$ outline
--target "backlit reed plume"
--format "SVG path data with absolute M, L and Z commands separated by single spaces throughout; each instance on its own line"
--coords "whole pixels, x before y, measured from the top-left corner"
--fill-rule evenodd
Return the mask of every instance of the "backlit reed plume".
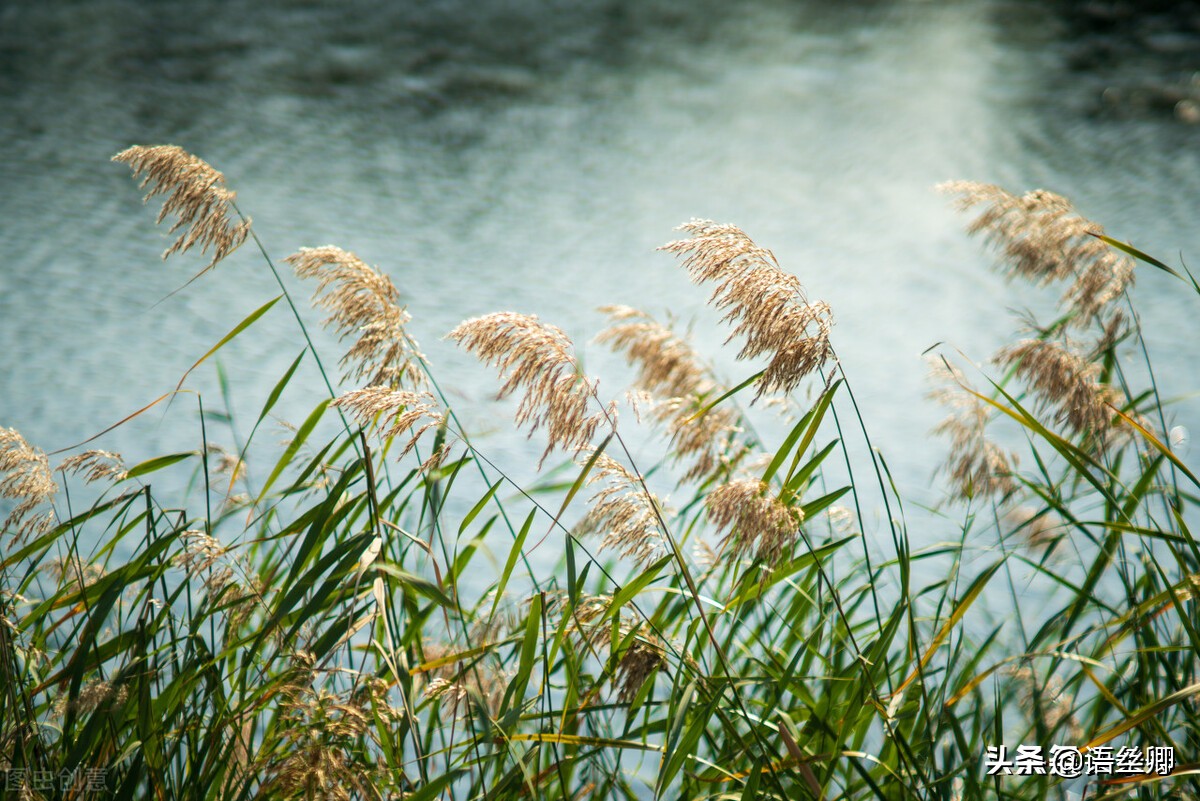
M 198 246 L 203 254 L 212 249 L 212 256 L 207 269 L 212 267 L 242 244 L 248 236 L 251 223 L 250 219 L 242 219 L 233 205 L 236 194 L 226 187 L 223 175 L 206 162 L 176 146 L 133 146 L 113 156 L 113 161 L 129 164 L 135 177 L 141 177 L 140 188 L 150 187 L 145 197 L 145 203 L 159 195 L 167 195 L 156 221 L 161 224 L 170 214 L 177 218 L 169 229 L 172 234 L 183 229 L 178 238 L 163 254 L 164 259 L 177 252 L 184 252 Z
M 761 560 L 772 568 L 776 565 L 799 537 L 799 528 L 804 519 L 803 512 L 797 507 L 787 505 L 773 494 L 769 485 L 757 478 L 733 480 L 714 489 L 706 499 L 709 517 L 718 529 L 726 532 L 721 544 L 735 560 L 747 556 Z
M 483 660 L 452 660 L 429 671 L 430 682 L 423 688 L 425 697 L 438 700 L 441 704 L 440 713 L 445 721 L 469 718 L 473 708 L 477 714 L 493 720 L 499 713 L 505 692 L 512 677 L 509 673 L 495 668 Z M 426 663 L 437 661 L 453 655 L 451 648 L 443 644 L 425 643 L 423 652 Z
M 1087 360 L 1069 345 L 1056 341 L 1037 339 L 1027 339 L 1001 350 L 995 358 L 1001 364 L 1014 368 L 1044 409 L 1052 410 L 1057 423 L 1077 435 L 1090 435 L 1102 442 L 1111 434 L 1115 413 L 1112 406 L 1121 407 L 1121 396 L 1112 386 L 1100 383 L 1101 365 Z
M 0 497 L 18 502 L 5 519 L 4 530 L 11 533 L 18 540 L 48 531 L 54 520 L 54 512 L 44 509 L 53 499 L 57 490 L 46 455 L 41 451 L 29 445 L 15 429 L 0 427 Z
M 1019 708 L 1037 716 L 1039 725 L 1051 734 L 1057 733 L 1062 726 L 1061 735 L 1069 742 L 1081 742 L 1084 737 L 1084 731 L 1074 712 L 1075 699 L 1073 694 L 1069 694 L 1062 680 L 1057 676 L 1050 676 L 1043 681 L 1033 669 L 1027 666 L 1010 666 L 1005 672 L 1011 677 L 1018 690 Z
M 950 414 L 934 428 L 933 433 L 950 439 L 950 451 L 941 471 L 950 479 L 955 496 L 963 499 L 984 498 L 1006 498 L 1018 488 L 1013 476 L 1018 462 L 1017 455 L 1002 448 L 986 436 L 986 428 L 989 418 L 988 406 L 974 392 L 963 373 L 956 367 L 941 359 L 931 359 L 931 376 L 939 386 L 930 393 L 931 398 L 951 409 Z
M 607 657 L 600 650 L 607 649 L 610 655 L 624 644 L 611 680 L 620 701 L 627 703 L 634 699 L 644 684 L 660 670 L 668 666 L 667 649 L 662 639 L 652 633 L 644 622 L 627 614 L 621 614 L 616 627 L 617 638 L 614 642 L 612 619 L 608 614 L 613 600 L 611 596 L 580 594 L 573 607 L 566 592 L 546 594 L 547 614 L 557 620 L 565 633 L 577 641 L 579 650 L 604 661 Z M 570 616 L 564 626 L 562 620 L 565 614 Z M 685 653 L 684 658 L 691 661 Z
M 731 436 L 739 432 L 736 414 L 727 407 L 712 408 L 701 414 L 707 404 L 721 395 L 724 391 L 711 377 L 690 345 L 671 330 L 640 311 L 626 306 L 608 306 L 601 308 L 614 323 L 598 335 L 596 341 L 607 345 L 615 352 L 624 353 L 627 361 L 638 368 L 637 387 L 650 394 L 653 401 L 652 413 L 656 421 L 665 426 L 671 437 L 672 455 L 677 461 L 690 460 L 691 464 L 683 477 L 684 481 L 711 475 L 719 466 L 725 466 L 745 451 L 742 445 L 732 459 L 727 456 Z
M 998 186 L 957 180 L 939 185 L 939 190 L 957 196 L 957 205 L 962 211 L 982 207 L 981 211 L 968 227 L 969 233 L 982 235 L 1000 251 L 1010 277 L 1019 276 L 1039 285 L 1060 281 L 1072 281 L 1061 300 L 1064 306 L 1075 312 L 1075 325 L 1086 325 L 1127 289 L 1134 281 L 1134 266 L 1132 261 L 1096 237 L 1104 232 L 1099 225 L 1078 215 L 1068 200 L 1046 190 L 1035 190 L 1016 197 Z
M 591 485 L 600 483 L 604 485 L 590 500 L 591 508 L 579 527 L 585 532 L 602 534 L 601 547 L 618 551 L 622 556 L 631 558 L 643 566 L 647 566 L 666 553 L 659 517 L 661 507 L 656 497 L 645 490 L 639 478 L 610 456 L 602 452 L 597 456 L 587 483 Z
M 86 482 L 91 483 L 102 480 L 117 482 L 124 480 L 127 474 L 121 454 L 100 450 L 90 450 L 65 459 L 57 466 L 56 471 L 76 475 L 82 473 Z
M 303 248 L 286 259 L 300 279 L 316 278 L 318 283 L 313 296 L 313 304 L 331 312 L 324 324 L 333 328 L 342 339 L 352 335 L 358 337 L 341 362 L 346 380 L 366 379 L 365 384 L 390 387 L 417 386 L 424 382 L 421 363 L 424 358 L 405 328 L 411 317 L 399 303 L 399 293 L 390 278 L 363 262 L 354 254 L 333 246 Z
M 377 798 L 389 782 L 388 769 L 362 757 L 364 740 L 369 748 L 379 746 L 375 722 L 387 725 L 388 719 L 395 720 L 395 710 L 387 703 L 385 682 L 369 679 L 356 691 L 338 693 L 297 682 L 283 688 L 277 729 L 282 735 L 272 755 L 261 756 L 254 768 L 269 778 L 263 788 L 264 797 L 348 801 L 353 798 Z
M 188 530 L 181 533 L 182 551 L 173 556 L 173 564 L 186 572 L 189 578 L 199 577 L 210 597 L 220 601 L 224 614 L 235 629 L 244 623 L 257 608 L 264 608 L 266 588 L 254 569 L 223 545 L 216 538 L 197 530 Z M 243 581 L 238 581 L 238 576 L 244 577 Z
M 60 717 L 68 710 L 81 714 L 87 714 L 102 708 L 106 710 L 116 710 L 125 704 L 128 699 L 128 690 L 125 686 L 115 687 L 109 682 L 101 679 L 91 679 L 81 686 L 77 697 L 72 700 L 68 694 L 64 693 L 55 700 L 51 710 L 52 715 Z
M 46 574 L 53 579 L 69 594 L 74 593 L 85 587 L 90 586 L 107 574 L 103 565 L 92 563 L 84 563 L 77 555 L 66 558 L 52 558 L 45 563 Z
M 426 431 L 443 424 L 443 416 L 436 407 L 433 397 L 427 393 L 393 389 L 383 386 L 373 386 L 345 393 L 330 405 L 348 410 L 359 424 L 365 427 L 371 424 L 378 418 L 379 437 L 386 440 L 408 432 L 410 438 L 400 454 L 401 458 L 410 451 Z
M 618 689 L 618 700 L 624 703 L 632 702 L 644 685 L 656 675 L 658 671 L 667 665 L 666 652 L 661 640 L 654 635 L 638 632 L 629 643 L 619 659 L 616 674 L 613 678 L 613 683 Z
M 611 405 L 604 411 L 588 414 L 588 407 L 598 383 L 582 373 L 575 359 L 571 341 L 560 328 L 540 322 L 535 316 L 506 312 L 498 312 L 465 321 L 447 335 L 486 364 L 497 367 L 504 382 L 498 395 L 504 397 L 518 390 L 524 391 L 516 415 L 517 425 L 528 425 L 531 434 L 538 429 L 546 429 L 549 443 L 542 456 L 543 461 L 556 446 L 574 453 L 589 445 L 599 426 L 607 419 L 615 424 L 615 408 Z
M 781 270 L 772 252 L 758 246 L 738 227 L 695 219 L 681 226 L 692 237 L 667 243 L 659 249 L 684 257 L 684 264 L 695 284 L 716 283 L 710 302 L 726 313 L 723 319 L 735 325 L 733 337 L 743 337 L 744 344 L 738 358 L 769 357 L 769 363 L 759 383 L 756 398 L 775 391 L 787 393 L 795 389 L 804 377 L 819 370 L 833 354 L 829 339 L 832 322 L 831 309 L 823 302 L 809 303 L 798 277 Z

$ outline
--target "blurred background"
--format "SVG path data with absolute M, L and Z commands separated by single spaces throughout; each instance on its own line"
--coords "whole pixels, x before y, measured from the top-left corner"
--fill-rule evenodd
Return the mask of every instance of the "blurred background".
M 113 154 L 131 144 L 178 144 L 222 170 L 271 255 L 278 260 L 302 247 L 337 243 L 393 276 L 414 318 L 411 328 L 480 444 L 521 475 L 543 450 L 494 412 L 495 376 L 441 339 L 461 319 L 498 309 L 534 313 L 568 331 L 607 396 L 620 397 L 630 373 L 590 340 L 603 323 L 596 306 L 621 302 L 679 320 L 732 384 L 751 374 L 722 343 L 728 334 L 673 259 L 654 251 L 693 215 L 739 224 L 835 311 L 834 341 L 873 436 L 911 504 L 935 504 L 941 495 L 931 480 L 945 448 L 928 434 L 944 412 L 929 401 L 923 352 L 937 343 L 981 363 L 1018 327 L 1014 310 L 1050 311 L 1058 293 L 1006 285 L 934 184 L 960 178 L 998 183 L 1017 193 L 1040 186 L 1066 195 L 1111 233 L 1175 265 L 1200 260 L 1200 7 L 1192 3 L 920 1 L 865 2 L 601 0 L 376 2 L 3 0 L 0 17 L 0 421 L 47 451 L 81 442 L 169 390 L 192 362 L 277 289 L 250 244 L 180 294 L 165 298 L 207 263 L 197 255 L 158 260 L 170 240 Z M 1165 398 L 1193 392 L 1200 377 L 1198 299 L 1169 277 L 1140 266 L 1136 296 Z M 235 418 L 247 426 L 303 344 L 282 303 L 223 354 Z M 199 446 L 194 398 L 108 433 L 93 446 L 124 452 L 128 462 Z M 310 371 L 276 409 L 278 416 L 299 423 L 323 393 Z M 188 380 L 211 408 L 225 408 L 211 365 Z M 1198 403 L 1185 398 L 1169 423 L 1198 428 Z M 324 336 L 325 361 L 334 364 L 343 349 Z M 291 281 L 299 299 L 312 290 Z

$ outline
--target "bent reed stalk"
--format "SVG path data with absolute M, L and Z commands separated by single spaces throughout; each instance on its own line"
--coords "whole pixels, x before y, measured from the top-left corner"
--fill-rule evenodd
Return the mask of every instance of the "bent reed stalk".
M 1200 552 L 1192 532 L 1199 479 L 1173 446 L 1156 388 L 1141 387 L 1126 347 L 1142 340 L 1127 292 L 1140 250 L 1117 251 L 1060 196 L 963 182 L 948 184 L 1013 279 L 1066 284 L 1056 320 L 1033 321 L 991 361 L 995 374 L 945 353 L 935 356 L 936 399 L 949 405 L 946 503 L 934 514 L 958 526 L 958 543 L 909 541 L 909 521 L 868 522 L 866 489 L 904 508 L 882 460 L 869 465 L 880 486 L 836 485 L 827 458 L 857 459 L 837 412 L 858 412 L 832 344 L 832 311 L 740 227 L 694 219 L 666 246 L 729 323 L 743 380 L 723 381 L 684 336 L 641 310 L 609 306 L 598 341 L 626 359 L 636 378 L 628 397 L 645 424 L 619 414 L 562 329 L 520 312 L 499 312 L 467 320 L 446 336 L 500 374 L 499 396 L 515 398 L 515 424 L 537 442 L 543 478 L 525 487 L 459 423 L 454 408 L 410 331 L 414 324 L 391 277 L 335 245 L 302 249 L 286 259 L 334 335 L 351 341 L 342 359 L 343 384 L 313 408 L 279 449 L 255 439 L 267 418 L 308 399 L 297 377 L 306 349 L 267 392 L 248 433 L 233 414 L 202 416 L 195 451 L 127 460 L 117 453 L 88 449 L 56 465 L 12 428 L 0 428 L 0 499 L 5 505 L 0 583 L 0 771 L 14 797 L 377 799 L 665 798 L 890 799 L 1060 798 L 1068 790 L 1093 796 L 1186 797 L 1197 792 Z M 179 234 L 167 256 L 199 247 L 213 267 L 253 236 L 220 172 L 177 146 L 135 147 L 120 154 Z M 988 747 L 1064 747 L 1099 766 L 1105 752 L 1129 770 L 1080 776 L 989 774 Z M 657 459 L 638 465 L 626 443 L 635 435 L 661 447 Z M 893 534 L 896 552 L 881 560 L 870 554 L 882 532 Z M 273 300 L 236 326 L 211 354 L 269 312 Z M 323 425 L 332 408 L 346 427 Z M 799 419 L 772 419 L 799 405 Z M 308 349 L 307 323 L 293 304 Z

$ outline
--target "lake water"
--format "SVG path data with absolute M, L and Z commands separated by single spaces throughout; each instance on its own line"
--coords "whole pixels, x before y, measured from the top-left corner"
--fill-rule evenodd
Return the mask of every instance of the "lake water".
M 940 341 L 981 362 L 1015 329 L 1009 308 L 1048 308 L 1048 295 L 1006 285 L 933 184 L 957 177 L 1061 192 L 1112 233 L 1173 263 L 1200 255 L 1196 208 L 1200 192 L 1200 40 L 1186 3 L 1169 13 L 1123 19 L 1120 4 L 980 2 L 647 2 L 371 3 L 61 2 L 8 1 L 0 13 L 0 419 L 47 451 L 83 440 L 170 389 L 190 363 L 276 290 L 249 246 L 182 293 L 160 302 L 204 264 L 199 258 L 158 259 L 168 240 L 113 153 L 131 144 L 178 143 L 221 169 L 276 259 L 309 245 L 339 244 L 388 272 L 407 298 L 416 334 L 466 418 L 499 460 L 525 466 L 541 451 L 488 410 L 496 379 L 440 338 L 463 318 L 501 309 L 531 312 L 568 330 L 608 394 L 619 397 L 629 374 L 589 340 L 601 325 L 598 305 L 621 302 L 691 322 L 699 348 L 713 354 L 727 335 L 678 265 L 653 250 L 693 215 L 739 224 L 835 310 L 835 341 L 874 437 L 912 503 L 937 500 L 929 480 L 943 448 L 927 434 L 943 412 L 927 402 L 923 351 Z M 1197 299 L 1168 277 L 1139 268 L 1138 300 L 1165 397 L 1191 392 L 1200 384 Z M 226 353 L 235 410 L 246 423 L 303 345 L 281 306 Z M 97 443 L 133 461 L 198 444 L 193 400 L 108 434 Z M 297 422 L 322 396 L 310 373 L 278 410 Z M 219 407 L 213 371 L 205 367 L 189 382 Z M 726 349 L 716 363 L 732 382 L 749 374 Z M 1175 422 L 1200 430 L 1193 400 L 1177 408 Z M 325 337 L 327 361 L 336 361 L 337 345 Z

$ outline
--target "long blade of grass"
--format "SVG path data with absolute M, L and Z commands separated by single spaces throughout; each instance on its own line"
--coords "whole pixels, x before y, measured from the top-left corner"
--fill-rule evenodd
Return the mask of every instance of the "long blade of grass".
M 283 296 L 279 295 L 261 306 L 241 321 L 232 329 L 215 345 L 195 362 L 181 377 L 175 389 L 177 392 L 181 389 L 188 376 L 204 362 L 255 322 L 275 305 Z
M 897 689 L 895 694 L 902 692 L 909 684 L 915 680 L 928 664 L 937 650 L 946 639 L 984 589 L 988 582 L 1004 563 L 1000 561 L 995 563 L 980 574 L 972 583 L 949 617 L 939 630 L 920 659 L 917 666 Z

